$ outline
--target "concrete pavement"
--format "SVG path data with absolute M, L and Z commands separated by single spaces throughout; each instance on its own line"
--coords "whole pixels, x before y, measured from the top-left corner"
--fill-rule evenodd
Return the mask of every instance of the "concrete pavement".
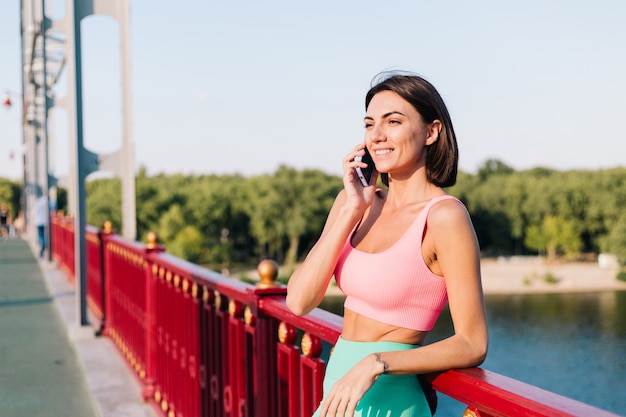
M 7 417 L 57 417 L 157 417 L 151 406 L 142 401 L 140 384 L 110 339 L 106 337 L 96 337 L 97 321 L 91 317 L 89 326 L 78 326 L 77 321 L 75 291 L 63 273 L 53 263 L 37 259 L 28 243 L 18 237 L 0 241 L 0 416 Z

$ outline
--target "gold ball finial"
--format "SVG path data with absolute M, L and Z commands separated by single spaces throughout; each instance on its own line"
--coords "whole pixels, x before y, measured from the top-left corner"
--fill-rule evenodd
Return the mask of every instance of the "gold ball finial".
M 158 243 L 158 236 L 156 232 L 152 231 L 147 234 L 147 247 L 150 249 L 152 249 L 156 247 Z
M 477 416 L 476 412 L 468 407 L 469 408 L 466 408 L 464 412 L 463 417 L 477 417 Z
M 303 355 L 307 357 L 319 357 L 321 353 L 322 349 L 322 344 L 319 338 L 312 335 L 306 332 L 301 339 L 301 347 Z
M 250 326 L 254 326 L 256 319 L 252 312 L 252 310 L 250 306 L 246 306 L 244 310 L 244 315 L 243 313 L 244 321 L 245 323 Z
M 280 322 L 278 329 L 278 338 L 281 343 L 286 344 L 292 344 L 295 342 L 297 335 L 296 329 L 291 325 L 285 322 Z
M 103 232 L 107 234 L 111 234 L 113 230 L 112 227 L 112 222 L 107 220 L 103 224 Z
M 256 284 L 258 288 L 269 288 L 276 287 L 279 285 L 276 281 L 279 269 L 277 262 L 267 259 L 260 262 L 257 268 L 258 273 L 260 278 L 260 282 Z

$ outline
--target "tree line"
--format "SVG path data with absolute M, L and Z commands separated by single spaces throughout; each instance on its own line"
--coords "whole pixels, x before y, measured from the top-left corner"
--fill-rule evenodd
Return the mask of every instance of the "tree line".
M 335 196 L 342 187 L 341 177 L 310 169 L 300 170 L 281 165 L 274 173 L 249 177 L 238 175 L 148 175 L 143 167 L 136 177 L 137 217 L 138 238 L 143 241 L 149 231 L 156 231 L 169 253 L 216 270 L 254 264 L 264 258 L 272 258 L 285 265 L 293 265 L 305 255 L 318 238 Z M 459 172 L 457 184 L 446 191 L 462 200 L 470 212 L 484 256 L 541 254 L 551 259 L 575 259 L 604 252 L 618 255 L 623 266 L 626 260 L 626 168 L 559 171 L 543 168 L 516 171 L 499 160 L 487 160 L 475 174 Z M 117 230 L 121 230 L 121 185 L 118 178 L 89 180 L 86 186 L 88 224 L 99 226 L 109 219 Z M 0 196 L 5 196 L 5 189 L 10 182 L 0 182 Z
M 22 188 L 20 183 L 9 179 L 0 177 L 0 204 L 6 204 L 9 210 L 9 212 L 12 218 L 15 218 L 20 210 L 21 204 L 20 198 L 21 196 L 21 190 Z
M 488 160 L 478 171 L 476 175 L 461 174 L 456 186 L 450 191 L 465 202 L 472 216 L 483 252 L 493 255 L 522 254 L 544 254 L 550 259 L 561 257 L 575 259 L 585 254 L 609 253 L 618 255 L 622 262 L 626 261 L 626 167 L 591 171 L 587 170 L 558 171 L 545 168 L 535 168 L 518 172 L 497 160 Z
M 343 187 L 341 178 L 316 170 L 298 170 L 282 165 L 272 174 L 249 177 L 238 175 L 164 175 L 148 176 L 142 167 L 136 178 L 137 217 L 137 231 L 139 239 L 144 241 L 148 232 L 155 231 L 170 253 L 217 270 L 245 265 L 255 265 L 260 259 L 271 258 L 285 265 L 294 265 L 304 251 L 308 251 L 320 232 L 335 195 Z M 86 183 L 87 200 L 86 215 L 88 224 L 99 225 L 109 219 L 119 231 L 122 225 L 121 212 L 121 184 L 119 179 L 99 179 Z

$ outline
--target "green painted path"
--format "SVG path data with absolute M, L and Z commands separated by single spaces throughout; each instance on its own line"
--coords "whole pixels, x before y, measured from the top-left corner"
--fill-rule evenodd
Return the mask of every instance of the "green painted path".
M 68 337 L 67 329 L 54 302 L 54 297 L 68 297 L 67 293 L 50 294 L 44 281 L 42 271 L 27 242 L 21 239 L 0 240 L 0 416 L 6 417 L 65 416 L 76 416 L 87 417 L 99 415 L 75 350 Z
M 88 311 L 90 324 L 81 326 L 77 322 L 77 302 L 75 288 L 54 262 L 36 258 L 28 242 L 18 238 L 0 240 L 0 417 L 156 417 L 162 415 L 153 402 L 145 403 L 142 396 L 142 384 L 110 338 L 95 336 L 101 325 Z

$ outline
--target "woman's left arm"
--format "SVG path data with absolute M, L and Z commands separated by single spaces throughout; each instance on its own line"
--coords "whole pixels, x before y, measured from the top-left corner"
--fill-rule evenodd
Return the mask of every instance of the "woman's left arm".
M 438 203 L 429 213 L 427 234 L 424 239 L 424 248 L 425 259 L 434 273 L 444 277 L 447 288 L 449 307 L 455 334 L 445 339 L 408 352 L 383 352 L 380 357 L 387 363 L 390 374 L 426 373 L 458 368 L 466 368 L 480 365 L 486 357 L 488 346 L 488 333 L 480 269 L 480 250 L 474 229 L 469 215 L 465 207 L 453 200 Z

